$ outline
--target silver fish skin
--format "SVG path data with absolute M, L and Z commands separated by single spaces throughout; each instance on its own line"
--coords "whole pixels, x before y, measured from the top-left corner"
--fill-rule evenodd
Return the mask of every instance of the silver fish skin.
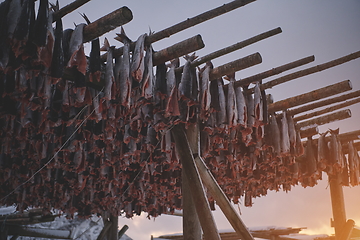
M 130 67 L 130 50 L 131 40 L 127 37 L 123 28 L 121 26 L 121 33 L 119 34 L 117 39 L 123 43 L 124 44 L 123 49 L 123 54 L 121 63 L 120 74 L 119 83 L 120 81 L 120 101 L 122 105 L 128 108 L 130 108 L 131 99 L 131 88 Z
M 321 133 L 319 138 L 318 139 L 318 147 L 317 156 L 318 166 L 319 170 L 323 171 L 326 169 L 326 165 L 328 158 L 328 154 L 329 150 L 326 143 L 325 137 L 328 132 L 327 130 L 325 133 Z
M 13 38 L 13 34 L 18 23 L 21 12 L 21 0 L 12 0 L 10 3 L 9 11 L 7 17 L 7 21 L 8 29 L 7 34 L 8 32 L 8 38 L 11 39 Z
M 252 95 L 253 94 L 246 93 L 245 95 L 247 110 L 247 127 L 249 128 L 254 127 L 255 121 L 255 116 L 254 99 Z
M 270 126 L 273 144 L 274 152 L 279 156 L 281 152 L 281 135 L 280 131 L 276 118 L 275 114 L 270 114 Z
M 115 96 L 111 94 L 113 93 L 112 88 L 114 84 L 115 80 L 114 80 L 113 61 L 113 51 L 114 47 L 110 47 L 110 45 L 107 39 L 108 38 L 105 38 L 104 43 L 104 47 L 107 48 L 107 58 L 105 72 L 105 87 L 104 85 L 105 100 L 110 101 L 111 99 L 115 99 Z
M 186 62 L 184 66 L 183 71 L 179 85 L 179 89 L 180 97 L 185 97 L 186 99 L 190 99 L 192 96 L 192 89 L 193 83 L 192 85 L 191 70 L 191 62 L 196 58 L 194 54 L 190 56 L 188 56 L 188 55 L 184 57 L 186 60 Z
M 219 127 L 223 126 L 227 121 L 226 108 L 226 100 L 224 91 L 223 86 L 223 79 L 221 78 L 218 79 L 214 81 L 217 81 L 218 89 L 218 96 L 219 104 L 220 108 L 218 113 L 217 114 L 217 123 Z
M 301 138 L 300 131 L 296 131 L 296 142 L 295 155 L 298 157 L 303 155 L 305 150 L 304 149 L 303 142 L 302 144 Z
M 70 57 L 75 51 L 78 51 L 83 44 L 83 30 L 86 25 L 87 24 L 82 23 L 82 24 L 77 25 L 71 36 L 69 46 L 69 53 Z
M 236 96 L 236 100 L 238 116 L 238 124 L 244 128 L 247 128 L 247 111 L 246 100 L 244 96 L 243 92 L 241 89 L 241 87 L 236 87 L 235 90 Z
M 151 44 L 146 48 L 145 63 L 145 68 L 142 83 L 141 90 L 142 88 L 142 96 L 147 99 L 154 99 L 154 89 L 155 85 L 154 81 L 153 62 L 152 56 L 153 54 L 153 50 Z
M 70 68 L 76 65 L 77 66 L 77 70 L 83 74 L 84 76 L 86 73 L 86 68 L 87 62 L 86 57 L 84 52 L 83 41 L 83 32 L 84 26 L 86 26 L 87 25 L 83 23 L 78 25 L 77 25 L 71 36 L 69 44 L 69 51 L 70 59 L 67 65 Z
M 238 110 L 237 106 L 236 97 L 234 86 L 235 78 L 235 73 L 226 76 L 230 79 L 229 80 L 227 98 L 227 111 L 228 123 L 230 127 L 234 127 L 237 126 L 238 122 Z
M 287 121 L 286 112 L 284 111 L 282 112 L 281 125 L 281 154 L 284 156 L 288 156 L 290 153 L 290 143 L 288 126 Z
M 210 84 L 210 72 L 213 67 L 212 63 L 211 62 L 207 62 L 204 68 L 201 72 L 200 83 L 200 119 L 202 120 L 206 120 L 209 115 L 211 101 Z
M 342 168 L 342 162 L 340 148 L 338 139 L 337 134 L 338 136 L 339 129 L 334 130 L 330 129 L 329 128 L 329 132 L 331 133 L 330 143 L 329 141 L 329 147 L 332 160 L 332 164 L 334 165 L 336 171 L 340 171 L 338 170 Z
M 360 166 L 359 157 L 357 153 L 357 149 L 355 148 L 354 143 L 353 141 L 349 141 L 348 144 L 349 154 L 348 152 L 349 172 L 350 183 L 352 186 L 356 186 L 359 185 L 360 177 Z
M 296 147 L 296 133 L 295 124 L 292 116 L 288 114 L 286 114 L 288 126 L 288 132 L 290 144 L 291 152 L 295 152 L 294 151 Z
M 262 96 L 260 88 L 260 83 L 258 82 L 256 82 L 254 90 L 254 127 L 258 127 L 259 126 L 264 125 L 263 120 L 263 106 Z
M 136 42 L 135 47 L 133 53 L 131 67 L 131 76 L 138 82 L 139 82 L 143 79 L 143 75 L 145 66 L 144 61 L 144 45 L 145 39 L 147 36 L 147 34 L 143 34 L 141 35 L 140 35 Z
M 175 69 L 176 68 L 179 66 L 179 59 L 177 58 L 173 60 L 172 60 L 169 66 L 168 65 L 169 69 L 166 75 L 167 85 L 167 94 L 169 97 L 171 93 L 173 88 L 176 86 L 176 82 Z

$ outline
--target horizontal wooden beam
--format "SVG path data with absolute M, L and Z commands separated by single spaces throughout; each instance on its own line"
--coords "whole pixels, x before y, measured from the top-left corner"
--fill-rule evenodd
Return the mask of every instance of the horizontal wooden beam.
M 314 55 L 312 55 L 286 64 L 271 69 L 261 73 L 245 78 L 239 80 L 235 82 L 235 87 L 248 85 L 251 83 L 257 82 L 269 77 L 279 74 L 283 72 L 303 65 L 311 62 L 315 60 L 315 59 Z
M 350 80 L 346 80 L 341 82 L 337 83 L 306 93 L 285 99 L 271 104 L 269 104 L 268 109 L 269 112 L 274 112 L 287 109 L 296 106 L 321 99 L 324 98 L 343 92 L 353 89 Z
M 251 55 L 245 57 L 228 63 L 215 68 L 211 70 L 210 75 L 210 80 L 215 80 L 221 77 L 247 68 L 253 66 L 262 62 L 262 58 L 260 54 L 258 52 Z
M 305 138 L 316 135 L 320 132 L 319 131 L 318 126 L 312 126 L 314 127 L 303 128 L 305 129 L 300 129 L 300 136 L 301 138 Z
M 200 34 L 195 36 L 187 39 L 161 50 L 153 53 L 153 65 L 156 66 L 160 64 L 178 57 L 183 56 L 187 54 L 198 50 L 204 47 L 205 45 Z
M 58 11 L 54 12 L 53 17 L 53 22 L 54 22 L 58 19 L 63 17 L 71 12 L 72 12 L 83 5 L 90 1 L 91 0 L 75 0 L 62 8 Z
M 25 236 L 37 238 L 46 238 L 67 239 L 73 239 L 71 236 L 71 231 L 67 230 L 48 229 L 31 227 L 24 226 L 18 225 L 8 225 L 8 234 L 10 235 Z
M 84 27 L 83 34 L 83 40 L 84 42 L 88 42 L 116 28 L 129 22 L 133 19 L 133 16 L 131 11 L 128 7 L 124 6 L 104 16 Z
M 322 115 L 323 114 L 329 113 L 334 111 L 360 102 L 360 98 L 358 98 L 338 104 L 324 109 L 306 114 L 300 116 L 294 117 L 294 121 L 299 121 Z
M 331 98 L 316 102 L 303 106 L 293 109 L 288 110 L 288 114 L 291 115 L 295 115 L 301 113 L 321 107 L 335 103 L 347 100 L 352 98 L 359 97 L 360 97 L 360 90 L 358 90 L 353 92 L 336 97 Z
M 325 115 L 320 117 L 298 123 L 296 125 L 297 128 L 302 128 L 306 126 L 314 126 L 323 125 L 332 122 L 345 119 L 351 117 L 351 111 L 348 109 L 344 109 L 346 110 L 343 110 Z
M 262 84 L 261 88 L 262 90 L 274 87 L 275 86 L 295 79 L 311 74 L 322 71 L 329 68 L 336 66 L 355 59 L 360 57 L 360 51 L 356 52 L 345 56 L 325 63 L 312 67 L 292 73 L 276 79 L 270 81 Z
M 245 47 L 257 42 L 275 35 L 281 33 L 282 31 L 280 27 L 273 29 L 255 36 L 227 47 L 221 49 L 204 56 L 198 58 L 194 61 L 191 64 L 192 67 L 195 67 L 214 59 L 227 54 Z
M 148 43 L 152 43 L 171 36 L 172 35 L 179 32 L 211 19 L 226 13 L 255 1 L 256 0 L 236 0 L 205 12 L 191 18 L 187 18 L 186 20 L 169 27 L 163 30 L 157 32 L 149 36 L 146 40 Z

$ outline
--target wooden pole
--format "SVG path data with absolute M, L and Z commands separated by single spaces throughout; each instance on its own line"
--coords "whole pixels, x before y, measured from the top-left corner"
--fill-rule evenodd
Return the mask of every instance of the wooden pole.
M 73 11 L 90 1 L 91 0 L 75 0 L 75 1 L 65 6 L 58 11 L 54 12 L 53 17 L 53 22 L 54 22 L 58 19 L 63 17 L 67 14 Z
M 83 34 L 83 41 L 86 42 L 90 41 L 116 28 L 129 22 L 133 19 L 133 16 L 131 11 L 128 7 L 124 6 L 104 16 L 84 27 Z
M 344 63 L 355 59 L 360 57 L 360 51 L 353 53 L 337 59 L 318 65 L 307 69 L 298 71 L 284 76 L 273 80 L 262 84 L 261 88 L 262 90 L 274 87 L 275 86 L 292 80 L 298 78 L 324 70 Z
M 111 225 L 107 233 L 107 240 L 118 240 L 118 217 L 113 215 L 111 215 L 110 218 Z
M 220 187 L 200 156 L 195 158 L 195 162 L 199 172 L 204 185 L 221 209 L 225 216 L 228 220 L 236 232 L 237 233 L 237 237 L 243 240 L 252 240 L 254 239 L 251 234 L 242 221 L 239 215 L 231 204 L 229 200 L 223 191 Z
M 260 34 L 240 42 L 236 43 L 232 45 L 219 50 L 194 60 L 191 64 L 192 67 L 195 67 L 207 62 L 211 60 L 227 54 L 240 49 L 257 42 L 275 35 L 281 33 L 282 31 L 280 27 L 268 31 Z M 180 67 L 181 70 L 184 67 Z
M 184 239 L 195 240 L 201 239 L 202 234 L 201 227 L 198 215 L 196 211 L 196 207 L 194 203 L 190 188 L 191 183 L 186 175 L 185 167 L 182 170 L 182 193 L 183 215 L 182 221 L 183 225 L 183 235 Z M 186 132 L 187 138 L 189 142 L 189 146 L 193 154 L 198 154 L 198 124 L 191 124 L 187 126 Z
M 128 225 L 124 225 L 120 230 L 118 233 L 118 237 L 117 235 L 118 239 L 122 239 L 121 238 L 129 228 Z
M 107 219 L 103 218 L 104 224 L 104 226 L 102 230 L 99 235 L 98 234 L 97 240 L 103 240 L 107 235 L 112 223 Z
M 347 142 L 353 140 L 359 140 L 360 138 L 360 130 L 355 130 L 357 131 L 346 132 L 348 133 L 343 133 L 338 135 L 338 139 L 342 142 Z M 330 140 L 330 136 L 328 139 Z
M 333 226 L 335 229 L 335 239 L 338 240 L 344 240 L 340 238 L 344 225 L 345 227 L 346 219 L 345 207 L 343 191 L 341 183 L 341 175 L 342 174 L 338 173 L 333 175 L 328 175 L 329 181 L 331 199 L 333 215 Z
M 321 107 L 335 103 L 353 98 L 358 97 L 360 96 L 360 90 L 353 92 L 336 97 L 330 98 L 332 99 L 327 99 L 310 104 L 294 109 L 292 109 L 288 110 L 288 114 L 293 115 L 294 115 Z
M 186 20 L 165 29 L 155 33 L 149 36 L 146 40 L 148 43 L 152 43 L 168 37 L 169 37 L 174 34 L 201 23 L 213 18 L 221 15 L 248 4 L 255 1 L 256 0 L 236 0 L 226 4 L 224 4 L 221 6 L 205 12 L 191 18 L 187 18 Z
M 289 108 L 303 104 L 323 98 L 327 97 L 343 92 L 353 89 L 350 80 L 346 80 L 341 82 L 334 84 L 306 93 L 289 98 L 270 104 L 269 103 L 268 110 L 270 112 L 275 112 L 281 110 L 285 110 Z
M 347 101 L 343 103 L 338 104 L 334 106 L 323 109 L 319 111 L 317 111 L 299 116 L 294 118 L 294 121 L 300 121 L 306 119 L 308 119 L 317 116 L 327 113 L 329 113 L 342 108 L 345 107 L 355 104 L 360 102 L 360 98 L 357 98 L 350 101 Z
M 261 63 L 262 61 L 261 55 L 258 52 L 251 55 L 245 57 L 228 63 L 215 68 L 211 70 L 210 75 L 210 80 L 214 80 L 219 78 L 227 74 L 230 74 L 241 70 L 255 65 Z
M 191 184 L 189 184 L 190 189 L 193 200 L 198 214 L 201 226 L 204 233 L 204 239 L 211 240 L 215 239 L 220 240 L 219 234 L 217 230 L 215 222 L 211 212 L 209 204 L 206 197 L 202 183 L 200 179 L 198 171 L 194 162 L 194 160 L 184 129 L 184 125 L 175 125 L 171 131 L 175 141 L 176 147 L 178 151 L 183 167 L 185 170 L 185 174 Z
M 173 45 L 157 52 L 154 52 L 153 57 L 153 65 L 156 66 L 160 64 L 175 58 L 186 55 L 187 54 L 203 48 L 205 45 L 202 39 L 201 35 L 197 35 L 193 37 L 180 42 Z
M 226 4 L 198 15 L 192 18 L 188 18 L 188 19 L 172 26 L 158 32 L 156 32 L 145 39 L 145 43 L 148 44 L 153 43 L 165 38 L 169 37 L 174 34 L 196 25 L 213 18 L 238 8 L 246 5 L 257 0 L 235 0 Z M 122 55 L 123 47 L 119 47 L 121 48 L 114 49 L 114 57 Z M 135 43 L 131 44 L 131 49 L 134 49 Z M 104 55 L 100 58 L 105 59 L 107 58 Z
M 314 55 L 313 55 L 298 60 L 293 62 L 291 62 L 281 66 L 273 68 L 264 72 L 236 81 L 235 84 L 236 87 L 241 86 L 248 85 L 248 84 L 263 80 L 264 79 L 281 73 L 288 70 L 298 67 L 311 62 L 315 60 L 315 59 Z
M 302 138 L 306 138 L 312 136 L 313 136 L 319 133 L 319 130 L 317 126 L 313 126 L 315 127 L 311 127 L 304 129 L 300 129 L 300 137 Z
M 348 109 L 344 109 L 346 110 L 343 110 L 325 115 L 321 117 L 316 118 L 306 121 L 301 122 L 296 124 L 297 129 L 298 128 L 302 128 L 306 126 L 314 126 L 323 125 L 331 122 L 345 119 L 351 117 L 351 111 Z
M 351 237 L 352 232 L 355 225 L 355 224 L 354 220 L 350 219 L 348 219 L 343 228 L 341 234 L 340 232 L 340 236 L 339 239 L 344 240 L 349 240 Z

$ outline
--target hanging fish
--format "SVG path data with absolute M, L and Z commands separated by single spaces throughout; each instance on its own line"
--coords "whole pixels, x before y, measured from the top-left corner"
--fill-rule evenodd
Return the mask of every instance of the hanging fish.
M 311 176 L 317 172 L 317 163 L 314 151 L 314 146 L 313 142 L 312 137 L 308 137 L 306 148 L 306 154 L 305 152 L 306 162 L 306 174 L 309 176 Z
M 352 186 L 356 186 L 359 185 L 360 177 L 360 166 L 359 157 L 357 153 L 357 149 L 355 148 L 354 143 L 353 141 L 349 141 L 348 144 L 348 159 L 349 165 L 348 163 L 349 169 L 349 173 L 350 183 Z
M 288 156 L 290 153 L 290 143 L 288 126 L 287 122 L 286 111 L 283 111 L 282 113 L 280 129 L 281 135 L 281 155 L 284 156 Z
M 240 86 L 235 88 L 236 98 L 236 102 L 238 113 L 238 124 L 240 125 L 242 134 L 245 135 L 251 134 L 252 130 L 251 127 L 248 127 L 247 122 L 248 122 L 247 109 L 246 100 L 243 92 Z
M 263 103 L 261 91 L 259 82 L 256 82 L 254 90 L 254 127 L 258 127 L 259 126 L 264 125 L 263 120 Z
M 236 99 L 236 95 L 234 87 L 235 79 L 235 73 L 232 74 L 228 75 L 227 76 L 227 80 L 229 80 L 227 98 L 227 108 L 228 124 L 230 127 L 234 127 L 237 126 L 238 122 L 238 111 Z
M 48 0 L 40 0 L 40 2 L 37 17 L 35 21 L 34 26 L 33 42 L 39 47 L 45 46 L 47 41 L 47 35 L 48 27 L 47 29 L 48 23 L 49 11 L 49 7 Z
M 95 38 L 95 39 L 91 41 L 91 49 L 89 59 L 89 81 L 92 82 L 100 82 L 101 72 L 101 68 L 100 49 L 100 42 L 99 38 Z M 91 22 L 85 13 L 80 15 L 85 19 L 85 20 L 88 25 L 91 23 Z
M 71 37 L 74 30 L 72 29 L 65 29 L 63 32 L 63 41 L 62 41 L 64 57 L 64 63 L 67 64 L 69 62 L 71 54 L 68 52 L 70 52 L 69 47 Z
M 155 88 L 155 103 L 158 107 L 159 105 L 161 109 L 164 109 L 166 107 L 162 106 L 163 104 L 163 99 L 165 99 L 167 95 L 167 83 L 166 79 L 167 67 L 165 63 L 163 63 L 161 64 L 156 66 Z
M 13 35 L 12 49 L 15 55 L 15 57 L 17 57 L 24 52 L 24 48 L 27 44 L 29 39 L 33 33 L 33 26 L 35 21 L 35 17 L 34 0 L 24 0 L 21 7 L 21 11 L 19 19 Z
M 179 102 L 179 92 L 176 83 L 175 69 L 179 66 L 179 59 L 177 58 L 173 60 L 172 60 L 169 67 L 170 67 L 169 70 L 166 75 L 167 85 L 167 94 L 168 96 L 166 106 L 165 115 L 166 117 L 173 116 L 178 116 L 180 115 Z
M 146 99 L 154 99 L 154 82 L 153 63 L 153 58 L 152 60 L 153 50 L 151 44 L 149 44 L 146 49 L 145 62 L 145 68 L 143 78 L 141 85 L 141 96 L 145 98 Z
M 210 91 L 210 72 L 213 67 L 212 63 L 209 60 L 201 71 L 200 84 L 200 113 L 199 115 L 201 120 L 205 121 L 208 117 L 210 113 L 211 96 Z
M 186 61 L 185 65 L 184 66 L 179 85 L 179 91 L 181 102 L 180 100 L 181 107 L 180 105 L 182 119 L 183 121 L 188 122 L 191 116 L 190 111 L 190 106 L 193 105 L 192 97 L 193 97 L 193 86 L 195 86 L 196 85 L 192 82 L 198 80 L 193 77 L 192 78 L 191 63 L 192 61 L 196 59 L 195 53 L 190 56 L 186 55 L 184 57 Z M 197 91 L 197 89 L 195 90 L 194 88 L 194 91 Z
M 339 132 L 339 129 L 334 130 L 330 129 L 329 130 L 330 134 L 331 134 L 330 138 L 329 147 L 330 151 L 331 161 L 336 172 L 340 172 L 340 168 L 341 170 L 343 166 L 342 164 L 342 160 L 338 138 L 337 136 Z
M 295 155 L 298 157 L 303 155 L 304 153 L 304 147 L 302 142 L 301 139 L 300 131 L 296 131 L 296 144 Z
M 127 37 L 123 28 L 121 26 L 121 33 L 116 35 L 118 36 L 114 39 L 121 41 L 124 44 L 123 49 L 123 55 L 121 63 L 120 73 L 120 77 L 119 79 L 120 85 L 119 87 L 121 92 L 120 93 L 120 102 L 124 107 L 129 108 L 131 103 L 130 99 L 131 95 L 131 89 L 130 68 L 130 50 L 131 40 Z
M 82 24 L 77 25 L 74 31 L 71 36 L 69 44 L 69 52 L 70 58 L 67 64 L 67 68 L 71 68 L 75 67 L 79 73 L 80 72 L 83 75 L 87 74 L 86 73 L 87 61 L 84 51 L 83 40 L 83 30 L 86 24 L 82 23 Z
M 226 122 L 227 122 L 226 107 L 226 100 L 224 91 L 223 86 L 224 85 L 223 80 L 224 79 L 220 78 L 214 81 L 218 82 L 217 83 L 218 91 L 219 111 L 217 113 L 217 121 L 218 127 L 223 127 Z
M 63 73 L 64 63 L 63 40 L 63 29 L 62 20 L 63 19 L 59 18 L 56 21 L 56 26 L 54 35 L 55 37 L 54 46 L 51 65 L 51 76 L 53 79 L 53 83 L 57 83 L 62 77 Z M 57 12 L 59 9 L 59 5 L 58 0 L 55 7 Z
M 325 138 L 328 131 L 327 131 L 324 133 L 320 134 L 320 136 L 318 139 L 318 149 L 317 154 L 318 168 L 320 171 L 324 171 L 326 169 L 329 156 L 329 151 Z
M 104 41 L 104 46 L 100 49 L 102 50 L 106 50 L 107 52 L 107 59 L 105 71 L 105 81 L 104 92 L 105 94 L 104 99 L 108 101 L 112 100 L 110 99 L 115 99 L 114 91 L 112 90 L 113 88 L 114 82 L 113 61 L 113 52 L 114 46 L 110 46 L 109 42 L 108 41 L 106 37 Z
M 54 39 L 55 39 L 54 32 L 52 25 L 53 19 L 53 12 L 51 11 L 52 12 L 48 12 L 47 23 L 47 29 L 45 41 L 45 45 L 37 47 L 38 62 L 45 67 L 46 70 L 50 68 L 51 64 L 52 56 L 53 55 Z
M 290 146 L 290 151 L 292 154 L 295 153 L 296 145 L 296 133 L 295 124 L 293 120 L 293 116 L 286 114 L 288 127 L 288 131 Z
M 144 45 L 145 39 L 147 36 L 147 34 L 143 34 L 141 35 L 140 35 L 136 42 L 132 57 L 132 61 L 130 69 L 131 75 L 135 81 L 139 82 L 143 79 L 143 75 L 145 66 L 144 61 Z
M 277 156 L 279 156 L 281 152 L 281 135 L 279 127 L 277 122 L 276 117 L 274 113 L 273 113 L 271 114 L 270 115 L 270 125 L 271 137 L 273 149 Z

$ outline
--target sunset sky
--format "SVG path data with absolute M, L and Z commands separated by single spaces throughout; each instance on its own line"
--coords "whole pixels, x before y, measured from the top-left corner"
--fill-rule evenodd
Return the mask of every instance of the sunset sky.
M 282 33 L 212 61 L 215 67 L 256 52 L 261 54 L 263 62 L 258 65 L 236 73 L 236 79 L 244 78 L 308 56 L 315 55 L 315 61 L 304 66 L 264 80 L 265 82 L 301 69 L 309 68 L 360 50 L 360 1 L 356 0 L 337 1 L 333 0 L 304 0 L 300 1 L 290 0 L 258 0 L 253 3 L 198 25 L 153 44 L 156 51 L 200 33 L 206 47 L 196 52 L 198 56 L 202 56 L 277 27 L 282 27 Z M 331 211 L 330 192 L 325 174 L 324 179 L 314 188 L 295 187 L 289 192 L 269 192 L 267 196 L 255 199 L 251 208 L 244 207 L 242 202 L 239 206 L 243 222 L 249 227 L 268 226 L 297 227 L 307 227 L 307 233 L 332 233 L 330 226 Z M 184 0 L 180 1 L 158 0 L 139 1 L 121 0 L 93 0 L 64 18 L 64 28 L 73 28 L 74 24 L 84 22 L 79 13 L 85 13 L 93 21 L 125 5 L 132 10 L 134 19 L 124 26 L 125 31 L 132 40 L 136 40 L 138 36 L 151 30 L 156 32 L 201 13 L 219 6 L 230 1 L 211 0 L 203 1 Z M 360 90 L 360 58 L 339 66 L 285 83 L 268 90 L 267 93 L 271 93 L 276 101 L 307 92 L 348 79 L 352 82 L 353 90 Z M 163 215 L 155 219 L 147 219 L 145 213 L 130 220 L 120 217 L 119 226 L 126 224 L 130 227 L 126 234 L 135 239 L 150 239 L 150 235 L 156 236 L 182 231 L 181 217 Z M 347 218 L 353 219 L 360 226 L 360 186 L 344 188 Z M 322 132 L 330 128 L 340 128 L 340 133 L 359 130 L 360 104 L 351 106 L 352 118 L 319 127 Z M 218 209 L 214 214 L 218 229 L 231 229 L 230 225 Z M 122 46 L 114 38 L 119 29 L 106 35 L 111 45 Z M 60 0 L 60 7 L 68 4 L 71 0 Z M 86 50 L 90 51 L 90 45 L 86 44 Z

